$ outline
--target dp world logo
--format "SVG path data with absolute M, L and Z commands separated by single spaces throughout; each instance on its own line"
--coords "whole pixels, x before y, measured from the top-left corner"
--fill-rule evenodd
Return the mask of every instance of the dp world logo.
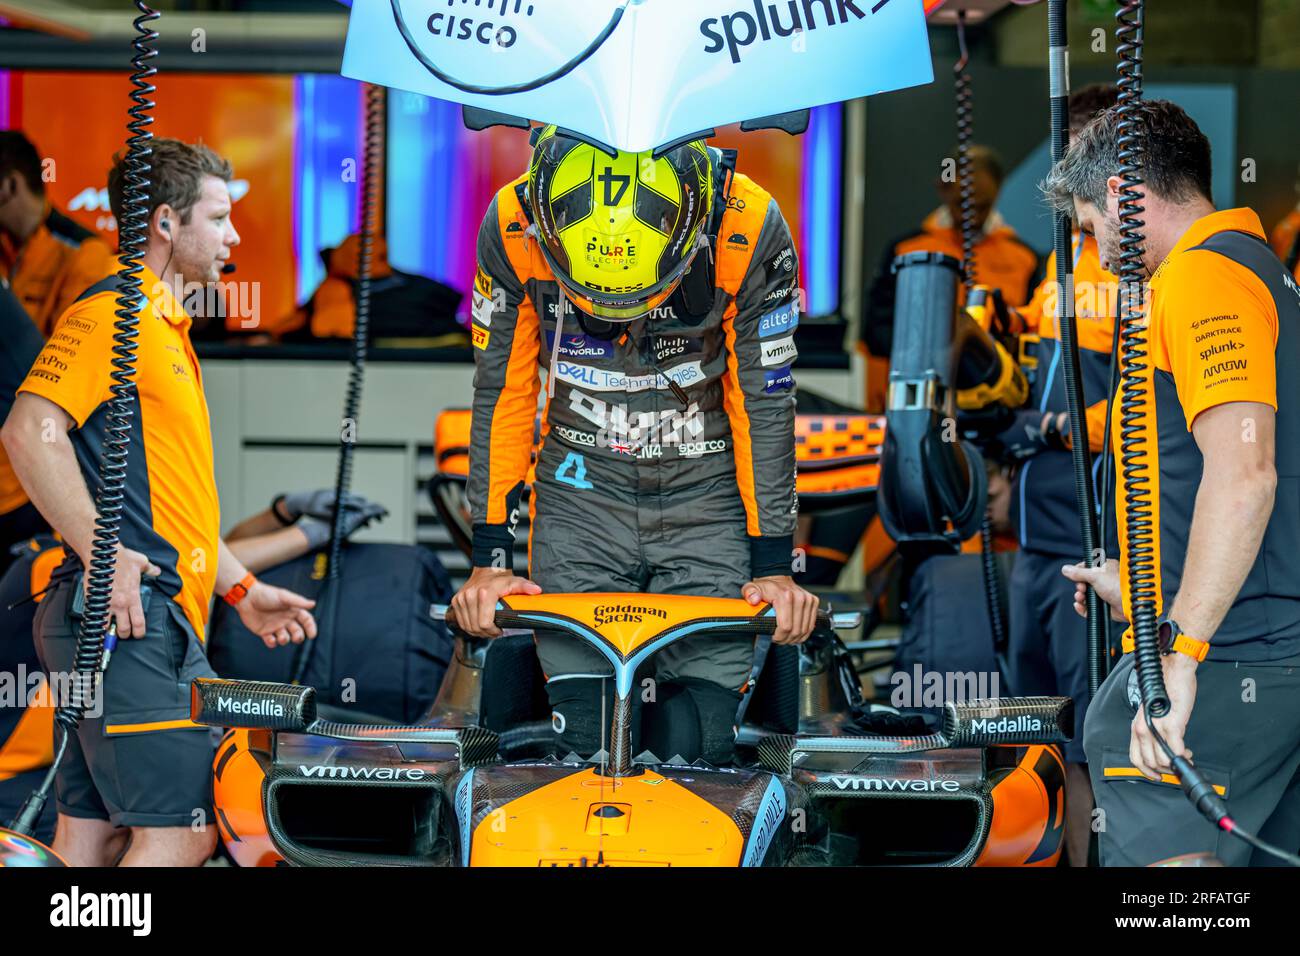
M 535 89 L 570 72 L 595 52 L 606 41 L 621 18 L 627 0 L 596 2 L 593 6 L 614 6 L 613 14 L 604 29 L 585 35 L 575 31 L 576 10 L 598 22 L 601 15 L 566 0 L 390 0 L 393 19 L 406 45 L 419 62 L 439 80 L 465 92 L 488 95 L 502 95 Z M 506 60 L 482 55 L 508 53 L 516 54 Z M 511 75 L 514 63 L 526 76 Z

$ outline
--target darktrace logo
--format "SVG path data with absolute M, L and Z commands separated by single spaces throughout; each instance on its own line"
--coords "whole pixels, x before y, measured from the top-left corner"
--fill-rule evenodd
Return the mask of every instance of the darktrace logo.
M 668 614 L 663 609 L 627 604 L 596 605 L 593 612 L 595 626 L 600 626 L 610 623 L 630 622 L 634 623 L 643 621 L 647 617 L 653 617 L 666 620 Z
M 446 0 L 447 11 L 433 12 L 425 22 L 426 30 L 435 37 L 463 42 L 477 42 L 485 46 L 494 46 L 504 49 L 512 47 L 519 38 L 516 29 L 507 22 L 499 22 L 493 17 L 533 16 L 534 4 L 518 0 Z
M 738 65 L 742 60 L 741 50 L 757 41 L 766 42 L 788 38 L 800 32 L 839 26 L 861 20 L 883 8 L 890 1 L 876 2 L 867 12 L 857 5 L 867 0 L 784 0 L 765 4 L 760 0 L 752 0 L 753 14 L 743 11 L 704 20 L 699 27 L 701 33 L 709 42 L 704 48 L 704 53 L 715 54 L 726 50 L 732 62 Z

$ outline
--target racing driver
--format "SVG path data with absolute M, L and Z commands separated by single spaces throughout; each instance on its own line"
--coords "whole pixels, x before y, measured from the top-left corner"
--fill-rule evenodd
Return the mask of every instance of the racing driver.
M 776 608 L 775 643 L 802 643 L 813 630 L 818 598 L 793 583 L 791 561 L 796 514 L 794 431 L 798 261 L 788 227 L 773 197 L 735 169 L 735 154 L 692 141 L 653 152 L 615 152 L 549 126 L 533 130 L 530 172 L 499 190 L 480 229 L 472 324 L 476 364 L 468 491 L 473 523 L 473 572 L 452 603 L 459 625 L 474 636 L 497 636 L 492 616 L 498 599 L 509 594 L 635 592 L 742 598 Z M 640 743 L 634 728 L 633 751 L 720 764 L 732 759 L 738 707 L 754 666 L 754 635 L 685 639 L 654 658 L 655 673 L 640 678 Z M 568 636 L 540 631 L 535 638 L 561 750 L 588 757 L 604 749 L 613 691 L 606 661 Z M 546 393 L 530 505 L 529 580 L 513 575 L 513 532 L 532 452 L 540 388 L 539 365 L 546 373 Z

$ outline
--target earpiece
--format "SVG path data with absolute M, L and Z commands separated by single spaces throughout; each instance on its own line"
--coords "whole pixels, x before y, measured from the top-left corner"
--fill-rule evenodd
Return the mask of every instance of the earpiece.
M 160 226 L 163 231 L 170 233 L 170 223 L 168 219 L 164 219 L 160 221 Z

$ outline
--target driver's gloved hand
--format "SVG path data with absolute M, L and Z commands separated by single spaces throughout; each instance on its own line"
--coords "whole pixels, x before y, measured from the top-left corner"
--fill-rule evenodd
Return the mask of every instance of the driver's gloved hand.
M 340 530 L 343 541 L 349 540 L 354 533 L 365 527 L 373 520 L 380 519 L 388 514 L 387 510 L 379 505 L 369 503 L 356 496 L 355 501 L 361 502 L 362 507 L 353 507 L 351 503 L 345 504 Z M 331 530 L 331 521 L 311 516 L 303 516 L 295 524 L 307 537 L 309 549 L 315 550 L 324 546 L 329 541 Z
M 327 522 L 333 519 L 335 490 L 330 488 L 283 493 L 272 500 L 271 509 L 290 524 L 304 515 Z M 374 504 L 357 494 L 347 493 L 342 498 L 345 512 L 357 510 L 368 514 L 366 521 L 387 515 L 387 511 L 382 505 Z

